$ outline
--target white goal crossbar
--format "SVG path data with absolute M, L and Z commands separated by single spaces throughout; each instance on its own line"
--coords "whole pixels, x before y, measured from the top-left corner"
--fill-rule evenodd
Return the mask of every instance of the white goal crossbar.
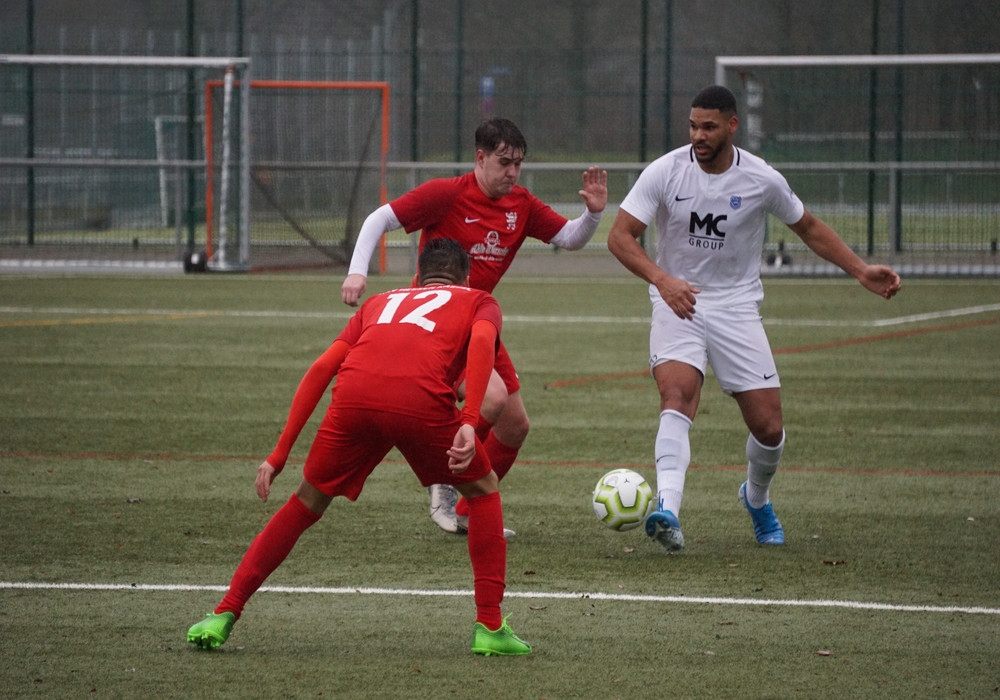
M 796 67 L 815 66 L 883 66 L 930 65 L 960 65 L 1000 63 L 1000 54 L 995 53 L 985 54 L 917 54 L 883 55 L 876 54 L 864 55 L 802 55 L 786 56 L 764 55 L 728 56 L 715 56 L 715 84 L 725 85 L 725 72 L 727 68 L 739 67 L 790 66 Z
M 189 57 L 167 56 L 110 56 L 88 55 L 75 56 L 71 55 L 17 54 L 0 54 L 0 63 L 45 66 L 106 66 L 111 67 L 124 66 L 189 68 L 214 68 L 223 69 L 230 66 L 249 66 L 251 59 L 244 57 Z

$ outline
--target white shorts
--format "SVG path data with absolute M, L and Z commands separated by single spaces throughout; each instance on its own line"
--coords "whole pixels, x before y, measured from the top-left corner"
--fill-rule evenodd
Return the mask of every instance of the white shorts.
M 679 361 L 697 368 L 704 377 L 707 365 L 711 366 L 722 390 L 728 394 L 759 389 L 781 387 L 778 374 L 759 311 L 759 302 L 753 300 L 740 303 L 715 306 L 698 297 L 694 317 L 690 320 L 680 320 L 651 286 L 652 318 L 650 336 L 650 369 L 668 361 Z

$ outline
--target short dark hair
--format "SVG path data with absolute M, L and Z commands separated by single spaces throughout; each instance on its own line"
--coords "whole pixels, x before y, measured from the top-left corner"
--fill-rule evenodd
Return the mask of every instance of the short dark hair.
M 514 150 L 519 150 L 525 155 L 527 151 L 526 140 L 519 128 L 510 120 L 503 118 L 492 118 L 481 123 L 475 133 L 475 146 L 477 150 L 482 150 L 488 153 L 494 152 L 503 144 Z
M 431 239 L 424 247 L 418 258 L 419 278 L 420 283 L 424 284 L 426 279 L 439 278 L 448 280 L 454 284 L 460 284 L 469 276 L 470 262 L 468 254 L 455 240 L 447 238 Z
M 716 85 L 711 85 L 700 90 L 692 101 L 691 108 L 717 110 L 722 114 L 737 115 L 737 105 L 735 97 L 731 91 L 724 86 Z

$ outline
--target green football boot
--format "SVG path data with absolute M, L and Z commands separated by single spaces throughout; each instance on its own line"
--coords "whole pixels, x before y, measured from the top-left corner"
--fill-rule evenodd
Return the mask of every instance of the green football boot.
M 517 636 L 507 623 L 504 617 L 501 627 L 495 631 L 490 631 L 483 623 L 475 622 L 471 648 L 473 654 L 488 656 L 495 655 L 523 655 L 531 653 L 532 647 Z
M 187 641 L 203 649 L 213 649 L 222 645 L 227 639 L 236 620 L 235 615 L 231 612 L 224 612 L 220 614 L 209 613 L 204 619 L 190 627 L 187 634 Z

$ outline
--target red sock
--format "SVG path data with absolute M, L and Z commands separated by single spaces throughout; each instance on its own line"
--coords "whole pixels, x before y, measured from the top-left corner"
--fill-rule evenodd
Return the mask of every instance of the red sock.
M 475 431 L 477 436 L 481 442 L 485 442 L 493 424 L 487 422 L 481 415 Z
M 490 460 L 493 470 L 497 475 L 499 481 L 507 474 L 515 461 L 519 451 L 519 447 L 511 447 L 500 442 L 491 430 L 484 442 L 484 448 Z M 461 497 L 456 504 L 455 513 L 461 517 L 469 516 L 469 507 L 465 498 Z
M 476 621 L 495 631 L 502 625 L 501 606 L 505 588 L 506 556 L 507 545 L 503 535 L 503 515 L 499 491 L 489 494 L 468 499 L 469 509 L 468 547 L 474 578 L 474 596 L 477 612 Z
M 303 532 L 320 519 L 320 515 L 309 509 L 294 493 L 287 502 L 272 517 L 263 530 L 254 540 L 234 573 L 228 591 L 214 612 L 218 614 L 226 611 L 232 612 L 239 618 L 247 601 L 266 579 L 285 559 Z
M 516 460 L 520 447 L 514 447 L 503 444 L 496 438 L 495 433 L 491 431 L 484 443 L 484 448 L 490 460 L 493 470 L 501 480 L 505 477 Z

